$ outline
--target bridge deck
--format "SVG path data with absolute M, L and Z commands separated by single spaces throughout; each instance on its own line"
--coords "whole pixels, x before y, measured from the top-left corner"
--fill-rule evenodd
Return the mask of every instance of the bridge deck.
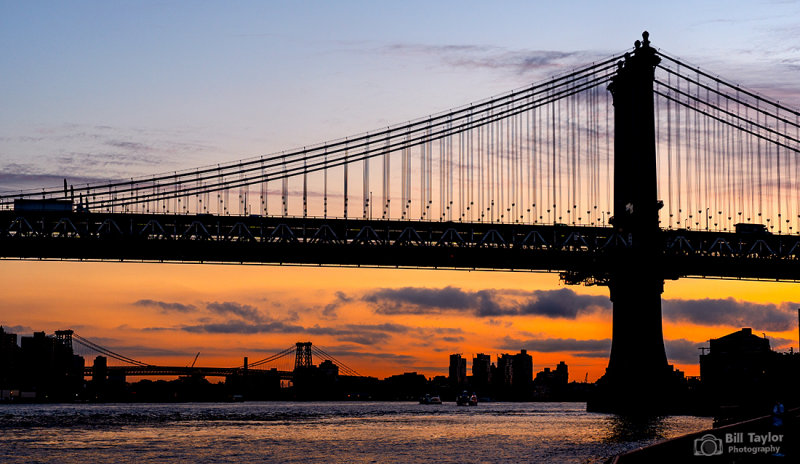
M 565 273 L 568 282 L 601 281 L 614 270 L 616 258 L 629 251 L 635 237 L 620 234 L 610 227 L 379 220 L 276 217 L 109 213 L 23 213 L 0 210 L 0 258 L 241 263 L 524 270 Z M 800 280 L 800 236 L 687 230 L 662 230 L 661 270 L 667 279 L 691 276 Z
M 241 368 L 199 367 L 155 366 L 107 366 L 106 371 L 107 375 L 112 375 L 116 374 L 126 376 L 181 376 L 194 375 L 214 377 L 223 377 L 238 374 L 244 374 L 245 370 Z M 247 375 L 254 376 L 265 376 L 270 375 L 277 376 L 282 379 L 292 380 L 292 372 L 284 371 L 279 371 L 275 369 L 247 369 Z M 91 377 L 94 373 L 93 367 L 88 366 L 84 368 L 84 377 Z

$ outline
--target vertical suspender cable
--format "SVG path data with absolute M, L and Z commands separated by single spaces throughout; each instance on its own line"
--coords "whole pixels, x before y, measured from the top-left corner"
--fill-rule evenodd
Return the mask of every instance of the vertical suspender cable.
M 344 219 L 348 219 L 348 170 L 349 166 L 348 155 L 347 140 L 345 140 L 344 156 L 343 173 L 343 213 Z
M 658 94 L 654 96 L 655 104 L 655 112 L 654 110 L 655 126 L 656 152 L 656 167 L 657 173 L 656 182 L 657 198 L 661 200 L 663 197 L 664 190 L 663 185 L 663 173 L 661 160 L 663 153 L 660 148 L 662 143 L 661 138 L 661 115 L 660 104 L 661 98 Z M 658 214 L 659 218 L 659 226 L 661 223 L 661 218 L 662 212 L 659 210 Z M 658 81 L 654 85 L 659 86 Z M 663 90 L 660 86 L 658 90 Z
M 369 165 L 369 157 L 365 157 L 362 162 L 362 205 L 363 207 L 362 218 L 366 219 L 368 217 L 370 188 L 369 181 L 369 176 L 370 172 Z M 368 136 L 365 143 L 367 144 L 366 150 L 369 151 L 370 147 L 369 137 Z
M 606 226 L 608 218 L 610 218 L 612 205 L 611 200 L 611 191 L 614 180 L 611 174 L 611 162 L 612 146 L 613 146 L 610 133 L 610 108 L 611 104 L 609 100 L 610 99 L 608 91 L 604 92 L 605 100 L 605 139 L 606 167 L 605 171 L 606 175 L 606 203 L 604 209 L 605 213 L 603 221 Z
M 390 138 L 390 134 L 387 133 L 383 157 L 382 195 L 382 219 L 386 219 L 390 218 L 390 184 L 391 154 L 389 150 Z
M 282 189 L 282 214 L 285 218 L 288 214 L 288 179 L 286 163 L 285 156 L 283 159 L 283 166 Z
M 674 205 L 673 196 L 673 181 L 674 183 L 672 172 L 672 144 L 673 146 L 672 136 L 671 105 L 672 107 L 671 99 L 668 99 L 666 103 L 667 107 L 667 177 L 668 195 L 667 195 L 669 207 L 668 208 L 668 217 L 667 228 L 672 228 L 673 218 L 673 209 Z M 671 87 L 671 74 L 668 74 L 668 87 Z
M 550 111 L 551 121 L 551 142 L 552 152 L 551 150 L 552 176 L 551 180 L 552 188 L 552 200 L 548 203 L 548 207 L 553 209 L 548 209 L 548 213 L 550 213 L 549 222 L 554 224 L 554 221 L 557 197 L 556 187 L 558 183 L 558 178 L 556 174 L 556 125 L 555 120 L 556 116 L 555 114 L 556 110 L 554 102 L 548 105 L 548 110 Z
M 532 198 L 531 191 L 533 186 L 532 183 L 531 156 L 532 152 L 531 133 L 532 109 L 528 109 L 525 113 L 526 141 L 524 153 L 526 174 L 525 191 L 526 198 L 525 205 L 528 215 L 528 223 L 531 223 L 531 212 Z M 529 94 L 528 99 L 528 106 L 531 106 L 533 97 Z

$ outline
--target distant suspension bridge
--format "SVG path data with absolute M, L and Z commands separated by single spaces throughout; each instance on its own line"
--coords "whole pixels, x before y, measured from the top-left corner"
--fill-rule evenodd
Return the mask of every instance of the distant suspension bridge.
M 199 376 L 224 377 L 236 375 L 268 375 L 277 376 L 282 380 L 294 380 L 294 376 L 297 371 L 314 367 L 313 358 L 315 356 L 336 366 L 341 375 L 360 376 L 360 374 L 321 348 L 309 342 L 297 342 L 295 346 L 289 347 L 277 353 L 251 363 L 246 358 L 242 365 L 234 367 L 215 367 L 187 366 L 163 366 L 146 363 L 115 352 L 75 333 L 71 330 L 60 330 L 56 332 L 57 340 L 72 351 L 78 345 L 87 350 L 86 354 L 93 353 L 106 358 L 106 362 L 110 360 L 117 361 L 117 365 L 100 364 L 104 376 L 126 377 L 131 376 Z M 84 376 L 91 377 L 98 375 L 98 364 L 84 367 Z M 294 357 L 294 368 L 281 370 L 287 360 Z

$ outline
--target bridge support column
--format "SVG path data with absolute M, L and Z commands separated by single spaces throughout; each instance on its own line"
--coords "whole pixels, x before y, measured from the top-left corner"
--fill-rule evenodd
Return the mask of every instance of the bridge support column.
M 624 413 L 653 413 L 673 411 L 676 394 L 673 375 L 666 357 L 662 331 L 661 294 L 663 290 L 663 280 L 630 273 L 621 273 L 612 277 L 610 284 L 610 294 L 613 305 L 613 323 L 612 344 L 608 367 L 604 376 L 598 383 L 599 389 L 598 396 L 590 405 L 593 410 Z
M 661 316 L 661 294 L 663 290 L 663 271 L 660 264 L 660 234 L 658 214 L 661 204 L 657 198 L 656 150 L 653 96 L 654 70 L 660 59 L 649 45 L 648 35 L 645 31 L 642 42 L 636 41 L 634 54 L 626 54 L 609 86 L 614 102 L 615 138 L 614 143 L 614 215 L 612 222 L 618 233 L 629 240 L 629 248 L 615 256 L 615 265 L 609 276 L 610 295 L 613 305 L 613 337 L 608 369 L 599 384 L 598 396 L 589 404 L 589 409 L 613 412 L 656 412 L 669 403 L 671 396 L 667 386 L 672 384 L 664 347 Z

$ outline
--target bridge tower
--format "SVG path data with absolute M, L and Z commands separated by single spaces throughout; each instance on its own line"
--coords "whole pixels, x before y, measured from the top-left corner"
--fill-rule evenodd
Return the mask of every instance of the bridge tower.
M 74 332 L 70 329 L 65 330 L 59 330 L 55 331 L 55 338 L 63 345 L 71 350 L 73 349 L 72 337 Z
M 614 214 L 612 224 L 620 235 L 630 239 L 630 247 L 619 253 L 608 277 L 613 313 L 612 346 L 607 370 L 600 382 L 601 389 L 594 407 L 599 410 L 622 411 L 629 408 L 640 411 L 648 405 L 664 405 L 669 395 L 667 389 L 671 377 L 664 347 L 661 314 L 661 297 L 664 279 L 660 264 L 659 227 L 658 211 L 664 205 L 657 199 L 656 149 L 653 87 L 655 66 L 661 61 L 650 44 L 648 32 L 643 32 L 643 42 L 636 41 L 633 53 L 626 54 L 608 88 L 613 97 L 615 130 L 614 139 Z
M 309 342 L 297 342 L 296 345 L 295 370 L 312 367 L 312 359 L 311 348 L 312 344 L 309 340 Z

